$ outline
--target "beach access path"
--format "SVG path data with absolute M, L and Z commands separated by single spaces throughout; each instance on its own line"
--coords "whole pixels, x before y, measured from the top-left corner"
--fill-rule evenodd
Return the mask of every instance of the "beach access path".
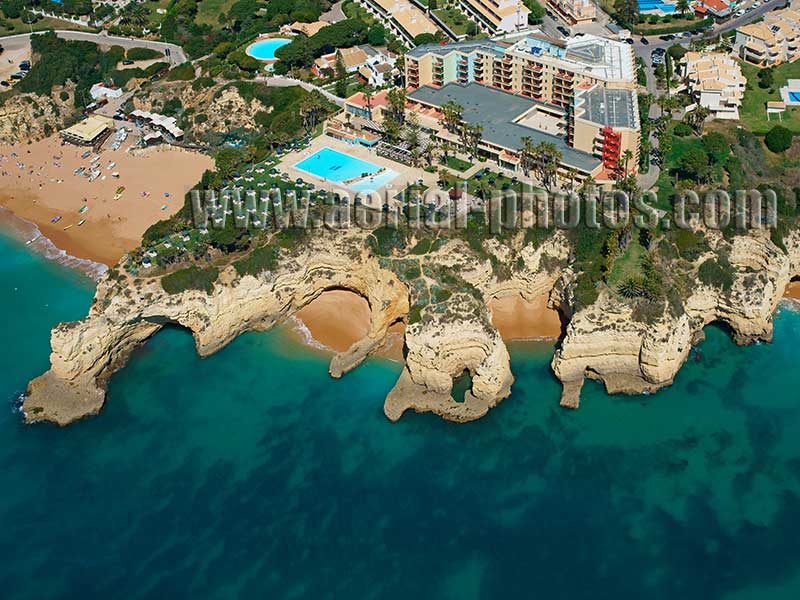
M 54 31 L 58 37 L 66 40 L 79 41 L 88 41 L 103 46 L 111 46 L 116 45 L 126 48 L 149 48 L 164 53 L 171 66 L 175 66 L 185 63 L 188 59 L 182 48 L 178 45 L 162 42 L 108 35 L 104 33 L 96 33 L 62 30 Z M 0 38 L 0 42 L 6 50 L 15 50 L 30 45 L 30 36 L 38 34 L 34 32 L 14 35 Z

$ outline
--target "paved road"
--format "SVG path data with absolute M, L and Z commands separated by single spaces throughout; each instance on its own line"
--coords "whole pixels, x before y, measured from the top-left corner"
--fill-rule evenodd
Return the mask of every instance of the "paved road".
M 335 23 L 339 22 L 347 18 L 345 14 L 342 9 L 343 1 L 342 0 L 331 6 L 330 10 L 320 16 L 319 20 L 324 22 Z
M 118 45 L 124 48 L 147 48 L 163 52 L 170 50 L 169 62 L 173 66 L 183 64 L 188 60 L 182 48 L 174 44 L 154 41 L 120 37 L 93 33 L 73 31 L 63 31 L 57 30 L 56 34 L 61 38 L 67 40 L 87 41 L 102 45 Z M 6 49 L 15 49 L 28 44 L 31 35 L 37 35 L 27 33 L 0 38 L 0 42 Z

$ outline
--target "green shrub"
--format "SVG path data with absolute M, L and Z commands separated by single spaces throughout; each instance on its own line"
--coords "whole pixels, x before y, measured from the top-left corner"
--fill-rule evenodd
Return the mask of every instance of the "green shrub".
M 175 67 L 168 72 L 166 79 L 172 81 L 182 80 L 189 81 L 194 79 L 194 66 L 188 62 Z
M 202 290 L 209 294 L 213 291 L 215 282 L 219 273 L 217 267 L 211 267 L 203 268 L 196 266 L 192 266 L 174 272 L 161 278 L 161 282 L 163 289 L 170 294 L 177 294 L 190 289 Z
M 698 276 L 701 282 L 712 287 L 725 290 L 729 290 L 733 284 L 733 278 L 730 265 L 726 257 L 720 255 L 719 259 L 708 259 L 701 264 L 698 270 Z
M 783 126 L 777 125 L 770 130 L 766 135 L 764 140 L 767 147 L 774 153 L 781 153 L 788 149 L 792 144 L 792 132 Z
M 278 249 L 272 246 L 262 246 L 254 250 L 244 258 L 234 262 L 234 267 L 240 276 L 249 275 L 256 276 L 265 271 L 269 271 L 273 270 L 276 264 L 279 253 Z
M 390 256 L 394 249 L 402 250 L 406 245 L 406 240 L 405 236 L 399 229 L 391 227 L 381 227 L 372 231 L 368 239 L 368 244 L 376 255 L 383 256 Z
M 127 50 L 126 57 L 129 60 L 136 61 L 151 60 L 164 57 L 163 53 L 153 49 L 147 48 L 131 48 Z
M 673 133 L 680 137 L 685 137 L 692 134 L 693 130 L 692 130 L 691 126 L 683 122 L 679 122 L 681 123 L 676 124 L 673 129 Z

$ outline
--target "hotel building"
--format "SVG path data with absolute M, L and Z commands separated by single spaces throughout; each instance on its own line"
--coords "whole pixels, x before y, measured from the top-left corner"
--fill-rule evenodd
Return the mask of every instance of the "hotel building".
M 767 13 L 762 22 L 745 25 L 737 29 L 734 44 L 734 49 L 738 56 L 748 62 L 761 66 L 769 66 L 787 62 L 791 62 L 800 58 L 800 13 L 797 0 L 788 8 Z
M 591 22 L 596 18 L 597 12 L 595 4 L 590 0 L 547 0 L 547 7 L 569 25 Z
M 517 169 L 522 137 L 553 143 L 564 154 L 563 171 L 575 169 L 584 177 L 590 175 L 597 180 L 607 180 L 616 175 L 627 150 L 633 155 L 627 166 L 633 172 L 638 161 L 639 132 L 640 128 L 633 51 L 626 43 L 589 35 L 561 42 L 534 35 L 530 35 L 512 44 L 483 39 L 440 46 L 424 46 L 407 53 L 405 65 L 409 101 L 422 109 L 421 124 L 426 113 L 433 114 L 450 99 L 465 108 L 463 120 L 484 126 L 484 140 L 480 153 L 507 168 Z M 442 133 L 432 126 L 434 135 Z
M 687 84 L 688 89 L 699 105 L 709 109 L 715 118 L 739 120 L 739 107 L 740 107 L 746 86 L 746 80 L 741 71 L 739 64 L 727 54 L 688 52 L 681 61 L 682 74 Z
M 530 11 L 520 0 L 459 0 L 462 10 L 473 17 L 482 29 L 490 33 L 508 33 L 518 31 L 527 28 Z

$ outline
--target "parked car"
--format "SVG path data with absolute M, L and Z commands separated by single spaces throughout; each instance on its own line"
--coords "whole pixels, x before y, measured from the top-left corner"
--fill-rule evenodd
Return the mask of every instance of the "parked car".
M 558 27 L 557 25 L 557 30 L 565 36 L 569 37 L 570 36 L 570 32 L 566 27 L 559 25 Z
M 649 45 L 649 42 L 646 37 L 642 37 L 641 40 L 641 44 L 645 45 Z
M 7 82 L 9 81 L 2 80 L 4 81 L 0 81 L 0 86 L 5 87 L 10 87 L 10 84 Z
M 634 39 L 630 38 L 628 38 L 624 40 L 624 42 L 630 45 L 632 45 L 635 43 Z
M 676 36 L 672 34 L 665 34 L 667 35 L 663 35 L 658 38 L 664 41 L 670 41 L 674 40 Z
M 740 9 L 735 14 L 736 17 L 740 17 L 744 15 L 745 13 L 745 11 Z
M 761 7 L 761 2 L 758 0 L 756 0 L 752 5 L 753 8 L 758 8 L 760 5 Z
M 125 60 L 123 60 L 122 63 L 124 65 L 130 65 L 134 64 L 134 61 L 127 59 Z

